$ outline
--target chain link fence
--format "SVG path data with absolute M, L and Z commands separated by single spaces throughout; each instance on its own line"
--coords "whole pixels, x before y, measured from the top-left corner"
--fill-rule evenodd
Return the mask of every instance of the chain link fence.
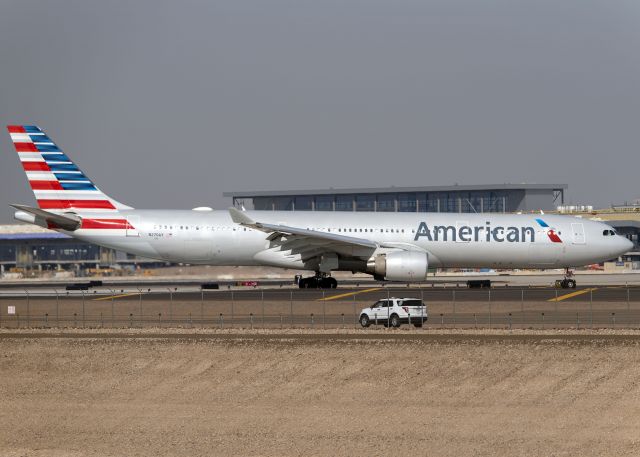
M 488 289 L 388 287 L 336 290 L 307 290 L 282 288 L 206 290 L 166 288 L 74 291 L 46 290 L 0 291 L 0 328 L 7 328 L 224 328 L 282 329 L 303 328 L 327 329 L 334 328 L 361 328 L 358 322 L 361 310 L 384 298 L 420 298 L 427 306 L 427 319 L 424 328 L 497 328 L 640 328 L 640 287 L 604 286 L 573 290 L 509 287 Z M 386 324 L 386 316 L 380 316 L 378 324 Z

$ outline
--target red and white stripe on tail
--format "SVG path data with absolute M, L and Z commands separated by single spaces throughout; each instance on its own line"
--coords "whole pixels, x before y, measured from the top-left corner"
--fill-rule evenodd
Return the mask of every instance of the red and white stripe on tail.
M 82 217 L 82 229 L 132 229 L 130 225 L 117 211 L 133 209 L 109 197 L 101 191 L 95 185 L 64 153 L 47 135 L 44 131 L 36 126 L 24 125 L 13 125 L 7 127 L 40 209 L 56 213 L 75 213 Z

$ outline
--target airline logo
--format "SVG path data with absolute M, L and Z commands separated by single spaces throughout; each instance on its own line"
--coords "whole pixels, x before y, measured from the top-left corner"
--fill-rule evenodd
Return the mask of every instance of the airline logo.
M 539 218 L 536 218 L 536 222 L 544 229 L 546 229 L 546 232 L 551 242 L 556 243 L 562 243 L 562 241 L 556 232 L 555 229 L 549 227 L 549 225 L 543 220 Z
M 53 142 L 38 126 L 8 126 L 11 137 L 37 201 L 40 208 L 47 210 L 66 210 L 71 209 L 111 211 L 116 209 L 112 203 Z
M 13 125 L 7 127 L 40 209 L 56 212 L 64 211 L 86 213 L 97 213 L 101 215 L 96 219 L 89 217 L 82 216 L 82 229 L 133 229 L 129 222 L 120 216 L 113 201 L 98 189 L 94 184 L 48 136 L 38 126 L 28 125 Z
M 530 226 L 522 226 L 518 227 L 514 226 L 492 226 L 488 220 L 485 225 L 472 226 L 464 225 L 449 226 L 437 225 L 430 228 L 426 222 L 420 222 L 413 241 L 418 241 L 421 237 L 425 237 L 430 241 L 441 241 L 478 242 L 482 241 L 487 242 L 508 242 L 512 243 L 523 242 L 535 242 L 535 229 Z

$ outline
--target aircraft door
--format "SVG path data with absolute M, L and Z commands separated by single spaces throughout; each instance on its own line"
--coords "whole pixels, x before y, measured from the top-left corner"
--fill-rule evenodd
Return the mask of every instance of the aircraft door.
M 586 244 L 586 239 L 584 227 L 583 223 L 572 223 L 571 226 L 572 232 L 572 236 L 573 244 Z

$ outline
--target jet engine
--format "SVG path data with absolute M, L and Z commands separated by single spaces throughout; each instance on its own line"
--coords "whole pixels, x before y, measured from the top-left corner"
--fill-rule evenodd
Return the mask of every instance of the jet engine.
M 387 280 L 404 281 L 423 281 L 426 277 L 428 265 L 427 253 L 415 251 L 393 251 L 385 254 L 380 254 L 371 258 L 367 263 L 367 272 L 372 274 L 377 278 L 383 278 Z

